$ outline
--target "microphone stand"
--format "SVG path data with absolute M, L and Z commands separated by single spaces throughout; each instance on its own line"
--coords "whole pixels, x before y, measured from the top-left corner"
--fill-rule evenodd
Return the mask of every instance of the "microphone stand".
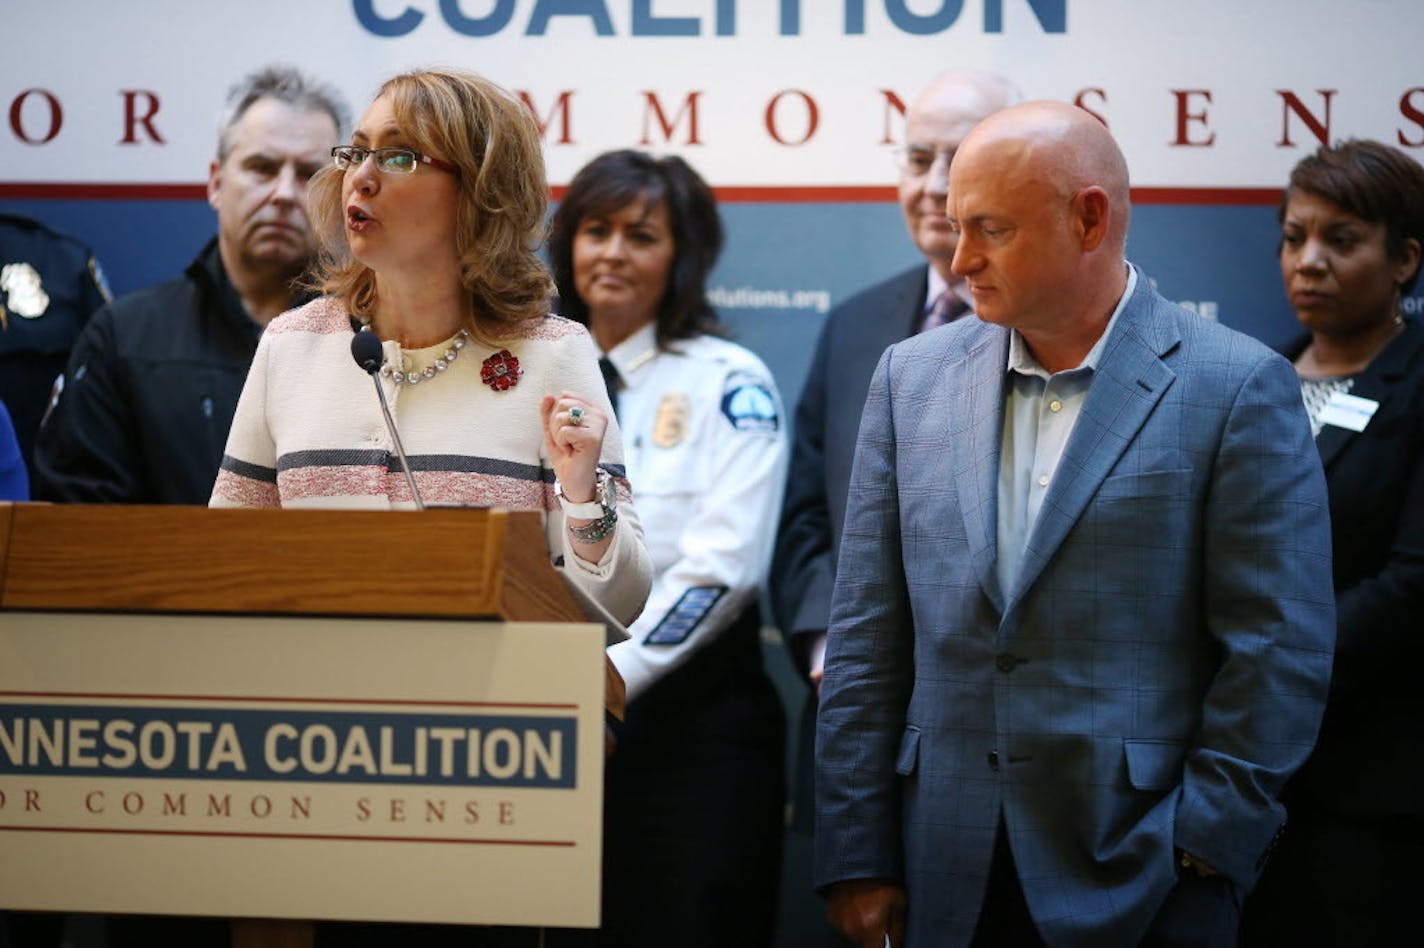
M 384 418 L 417 510 L 422 511 L 426 508 L 418 489 L 378 375 L 383 359 L 380 341 L 373 333 L 363 329 L 355 333 L 351 345 L 353 360 L 372 378 Z

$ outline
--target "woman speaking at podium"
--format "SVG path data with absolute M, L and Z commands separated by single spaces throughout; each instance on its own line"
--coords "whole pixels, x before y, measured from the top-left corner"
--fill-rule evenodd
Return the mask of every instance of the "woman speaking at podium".
M 536 254 L 546 212 L 547 190 L 538 131 L 524 106 L 500 87 L 471 73 L 433 70 L 402 74 L 384 83 L 347 144 L 333 149 L 334 162 L 311 181 L 310 211 L 321 248 L 315 281 L 323 296 L 274 320 L 265 331 L 241 396 L 210 506 L 405 509 L 425 503 L 543 510 L 551 556 L 578 587 L 621 622 L 633 621 L 652 582 L 650 561 L 630 498 L 619 435 L 589 335 L 582 325 L 548 314 L 551 280 Z

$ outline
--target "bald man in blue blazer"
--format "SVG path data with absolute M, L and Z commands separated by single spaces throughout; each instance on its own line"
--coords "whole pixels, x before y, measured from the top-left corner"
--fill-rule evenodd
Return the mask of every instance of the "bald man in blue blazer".
M 817 878 L 837 927 L 865 948 L 986 945 L 1118 946 L 1235 944 L 1240 907 L 1286 817 L 1278 793 L 1313 746 L 1329 681 L 1334 625 L 1327 502 L 1321 470 L 1291 366 L 1259 343 L 1166 302 L 1124 258 L 1129 202 L 1126 162 L 1105 128 L 1085 112 L 1060 103 L 1029 103 L 991 115 L 966 138 L 951 169 L 949 215 L 960 234 L 952 268 L 968 280 L 977 315 L 891 346 L 875 371 L 860 430 L 833 604 L 817 737 Z

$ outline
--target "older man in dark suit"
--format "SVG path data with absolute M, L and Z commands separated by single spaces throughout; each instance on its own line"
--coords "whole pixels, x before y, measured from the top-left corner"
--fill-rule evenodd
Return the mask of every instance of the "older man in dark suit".
M 955 319 L 971 307 L 964 281 L 949 271 L 956 240 L 944 214 L 950 161 L 965 136 L 984 117 L 1019 100 L 1020 93 L 1006 78 L 974 70 L 954 70 L 940 74 L 917 96 L 905 115 L 905 144 L 900 151 L 899 201 L 911 238 L 925 260 L 839 304 L 828 316 L 796 411 L 794 447 L 771 577 L 776 619 L 812 684 L 819 685 L 835 566 L 856 435 L 869 381 L 877 360 L 886 347 L 926 327 Z

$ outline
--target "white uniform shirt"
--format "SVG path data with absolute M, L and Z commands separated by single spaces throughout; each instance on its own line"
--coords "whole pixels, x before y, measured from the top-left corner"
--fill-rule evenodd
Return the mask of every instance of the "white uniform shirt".
M 674 343 L 671 352 L 656 349 L 654 327 L 650 324 L 606 353 L 621 376 L 618 411 L 635 506 L 653 562 L 655 582 L 642 615 L 628 628 L 632 639 L 612 646 L 608 653 L 626 682 L 630 703 L 659 678 L 688 661 L 695 651 L 725 631 L 758 596 L 770 562 L 784 484 L 787 449 L 784 412 L 771 374 L 759 358 L 741 346 L 708 335 Z

